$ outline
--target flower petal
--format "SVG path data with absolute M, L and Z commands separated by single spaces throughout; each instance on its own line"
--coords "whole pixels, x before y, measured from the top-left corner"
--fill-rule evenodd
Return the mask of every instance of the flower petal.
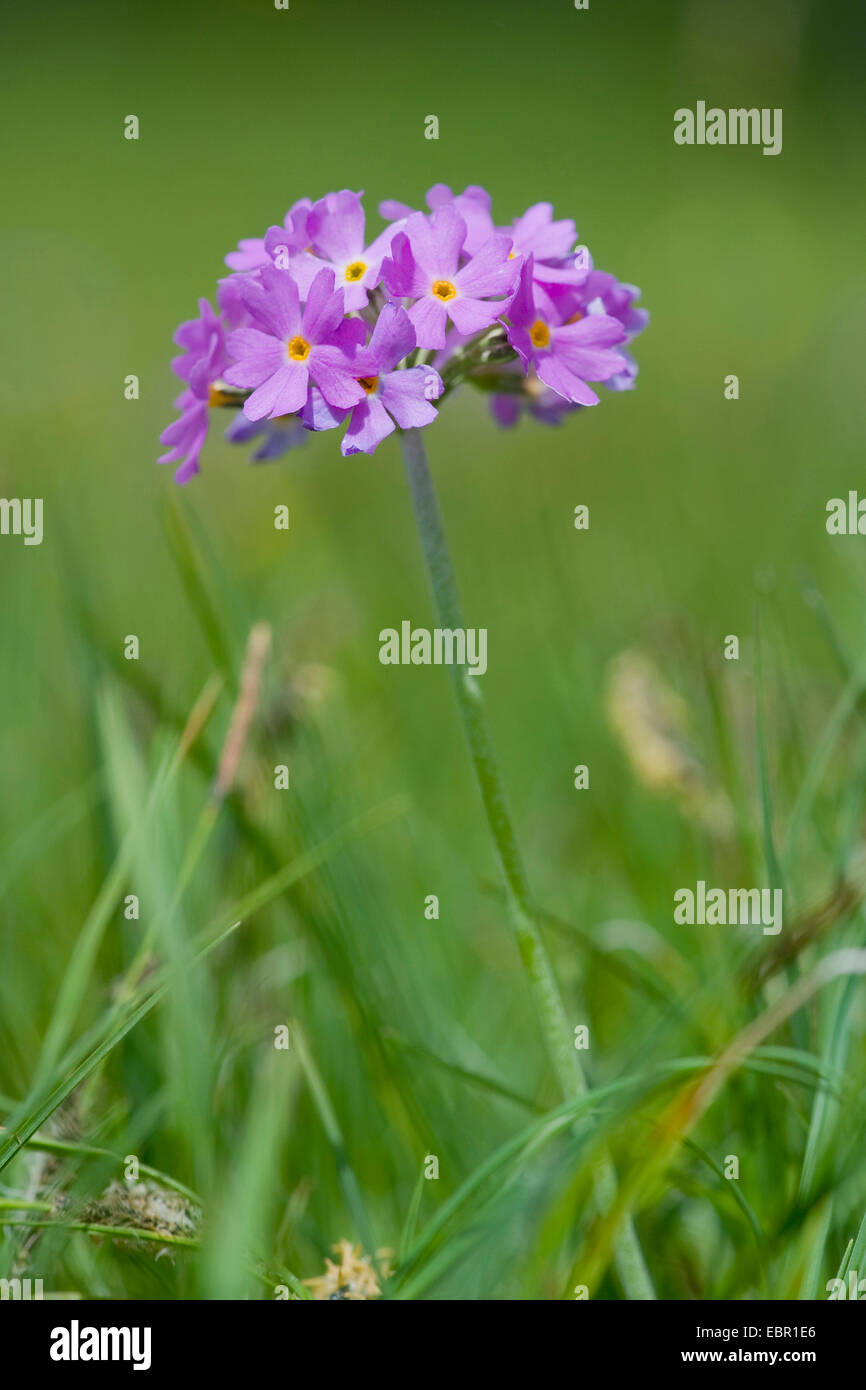
M 314 204 L 307 221 L 307 233 L 316 253 L 339 266 L 358 257 L 364 248 L 365 217 L 359 193 L 343 190 L 338 193 L 328 195 Z
M 558 350 L 560 345 L 579 346 L 584 348 L 611 347 L 626 340 L 627 334 L 618 319 L 602 314 L 589 314 L 573 324 L 565 324 L 554 331 Z
M 531 251 L 538 260 L 560 259 L 568 255 L 577 235 L 575 223 L 572 219 L 553 221 L 553 204 L 545 202 L 540 202 L 528 208 L 525 213 L 514 222 L 512 232 L 515 245 L 525 254 Z
M 378 210 L 381 217 L 387 220 L 394 221 L 400 221 L 412 215 L 416 210 L 404 203 L 394 200 L 383 200 L 379 205 Z
M 308 430 L 320 431 L 334 428 L 345 420 L 347 413 L 347 409 L 336 409 L 327 403 L 318 387 L 311 386 L 307 403 L 302 412 L 302 417 L 304 424 Z
M 312 282 L 303 314 L 302 325 L 302 332 L 307 341 L 313 344 L 320 344 L 328 342 L 343 320 L 344 312 L 343 289 L 335 290 L 335 277 L 332 270 L 327 268 L 320 271 Z
M 454 277 L 454 282 L 461 293 L 477 299 L 490 295 L 507 295 L 514 289 L 521 269 L 521 262 L 517 257 L 509 258 L 512 245 L 510 238 L 499 234 L 493 234 L 483 245 L 477 253 Z
M 423 272 L 415 259 L 408 236 L 404 230 L 396 234 L 391 244 L 390 255 L 383 260 L 381 268 L 382 277 L 388 293 L 398 298 L 409 297 L 417 298 L 424 294 L 429 288 L 431 277 Z
M 417 300 L 409 311 L 409 317 L 415 329 L 417 345 L 422 348 L 442 348 L 445 344 L 445 328 L 447 320 L 447 310 L 442 301 L 429 295 Z
M 365 394 L 350 370 L 351 364 L 338 348 L 326 345 L 314 347 L 308 359 L 310 374 L 321 391 L 324 398 L 330 405 L 341 408 L 351 407 L 364 398 Z
M 460 296 L 447 303 L 446 308 L 459 332 L 466 336 L 472 335 L 493 324 L 505 307 L 503 301 L 488 301 Z
M 483 187 L 470 185 L 460 194 L 454 194 L 447 185 L 437 184 L 429 190 L 426 197 L 428 207 L 433 211 L 449 202 L 466 223 L 466 234 L 463 244 L 463 255 L 473 255 L 495 229 L 492 220 L 490 195 Z
M 536 319 L 537 313 L 535 304 L 533 274 L 534 266 L 534 259 L 531 254 L 522 265 L 517 290 L 510 303 L 508 310 L 508 317 L 516 327 L 524 329 L 529 327 Z
M 510 428 L 516 425 L 520 417 L 522 409 L 522 403 L 521 398 L 514 394 L 502 394 L 491 397 L 490 408 L 494 418 L 499 425 L 504 428 Z
M 298 362 L 286 362 L 248 398 L 244 405 L 244 413 L 248 419 L 255 420 L 297 413 L 306 402 L 309 379 L 309 372 L 306 365 Z
M 285 341 L 299 332 L 301 319 L 298 286 L 288 271 L 282 270 L 270 263 L 261 269 L 259 280 L 248 279 L 240 288 L 240 294 L 250 313 L 260 326 L 275 337 Z
M 245 388 L 258 386 L 278 369 L 285 361 L 285 353 L 281 342 L 273 336 L 252 328 L 237 330 L 229 336 L 227 347 L 229 355 L 237 360 L 225 370 L 225 379 L 229 384 Z
M 621 354 L 610 350 L 612 345 L 625 341 L 627 335 L 618 320 L 604 315 L 589 315 L 576 323 L 562 326 L 553 330 L 552 340 L 554 354 L 572 371 L 584 379 L 595 381 L 604 381 L 627 368 L 627 361 Z
M 341 443 L 341 453 L 346 457 L 362 452 L 370 454 L 386 436 L 394 431 L 395 425 L 380 400 L 372 394 L 353 409 L 348 429 Z
M 598 403 L 599 398 L 586 383 L 568 369 L 566 365 L 551 353 L 544 353 L 537 361 L 536 368 L 539 379 L 564 398 L 583 405 L 590 406 Z
M 414 368 L 391 372 L 380 378 L 379 397 L 383 405 L 403 429 L 420 427 L 432 422 L 438 413 L 431 402 L 441 395 L 444 388 L 438 373 L 430 366 L 419 366 Z
M 382 310 L 374 328 L 369 345 L 369 352 L 375 360 L 377 372 L 390 372 L 416 345 L 416 335 L 411 321 L 405 309 L 394 304 L 386 304 Z
M 265 249 L 265 244 L 263 238 L 248 238 L 240 240 L 237 250 L 226 255 L 225 262 L 231 269 L 238 272 L 247 271 L 267 263 L 268 255 Z
M 415 260 L 431 282 L 435 277 L 454 279 L 466 235 L 466 223 L 451 203 L 446 203 L 437 209 L 429 218 L 422 214 L 415 214 L 406 221 L 405 230 L 410 242 Z

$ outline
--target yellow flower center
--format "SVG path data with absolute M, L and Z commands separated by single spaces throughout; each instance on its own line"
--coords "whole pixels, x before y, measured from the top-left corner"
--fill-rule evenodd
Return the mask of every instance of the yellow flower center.
M 379 380 L 378 376 L 365 377 L 357 378 L 358 382 L 362 387 L 366 394 L 373 394 L 377 389 Z
M 547 347 L 550 341 L 550 331 L 547 325 L 538 318 L 531 327 L 529 336 L 534 347 L 539 348 L 543 348 Z
M 344 273 L 346 282 L 351 283 L 356 283 L 362 279 L 367 269 L 367 265 L 363 262 L 359 260 L 352 263 L 347 266 Z
M 306 340 L 299 336 L 295 336 L 287 343 L 288 354 L 290 359 L 297 362 L 302 362 L 307 358 L 311 350 L 311 346 Z
M 584 315 L 580 311 L 576 311 L 573 315 L 566 320 L 566 324 L 572 324 L 577 322 L 581 320 Z
M 448 301 L 457 296 L 457 289 L 449 280 L 435 280 L 431 287 L 431 293 L 442 301 Z

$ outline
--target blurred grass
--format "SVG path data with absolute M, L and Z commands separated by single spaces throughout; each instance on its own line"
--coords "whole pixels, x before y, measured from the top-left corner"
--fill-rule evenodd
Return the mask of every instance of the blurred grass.
M 437 6 L 434 11 L 293 1 L 290 12 L 228 1 L 184 7 L 50 6 L 8 17 L 2 92 L 5 268 L 0 494 L 45 498 L 45 544 L 0 540 L 2 707 L 0 1084 L 5 1112 L 36 1118 L 85 1066 L 85 1081 L 44 1126 L 42 1142 L 78 1145 L 71 1153 L 26 1156 L 0 1134 L 4 1185 L 18 1194 L 69 1193 L 64 1221 L 123 1173 L 109 1157 L 131 1154 L 202 1197 L 203 1251 L 164 1258 L 77 1230 L 3 1227 L 0 1277 L 25 1262 L 50 1290 L 123 1297 L 253 1296 L 313 1275 L 340 1236 L 403 1252 L 396 1297 L 569 1298 L 571 1274 L 598 1248 L 589 1203 L 593 1154 L 609 1140 L 626 1189 L 638 1189 L 659 1119 L 693 1064 L 707 1063 L 829 949 L 862 944 L 863 612 L 866 572 L 857 541 L 825 535 L 825 501 L 858 485 L 863 419 L 864 280 L 857 8 L 831 4 L 612 6 Z M 490 853 L 444 672 L 379 666 L 379 628 L 431 618 L 396 444 L 359 463 L 323 435 L 284 464 L 256 468 L 215 436 L 200 477 L 180 497 L 153 459 L 171 411 L 170 334 L 220 274 L 224 252 L 278 218 L 298 195 L 363 186 L 370 218 L 384 196 L 416 202 L 433 181 L 486 183 L 502 222 L 542 197 L 575 218 L 599 264 L 640 285 L 653 322 L 637 346 L 639 386 L 555 431 L 496 433 L 479 398 L 461 395 L 426 436 L 471 624 L 489 628 L 488 703 L 529 872 L 573 1022 L 590 1022 L 592 1098 L 576 1113 L 559 1106 L 491 877 Z M 662 1297 L 821 1297 L 863 1222 L 864 988 L 855 976 L 828 986 L 732 1076 L 635 1216 Z M 604 715 L 611 658 L 639 647 L 687 702 L 699 759 L 733 806 L 735 832 L 722 839 L 635 779 Z M 770 843 L 785 874 L 785 919 L 803 929 L 801 954 L 765 978 L 742 936 L 674 926 L 671 894 L 681 884 L 767 882 Z M 699 100 L 784 108 L 784 151 L 678 149 L 671 139 L 673 109 Z M 275 632 L 263 696 L 233 794 L 206 810 L 251 625 L 261 619 Z M 121 989 L 146 940 L 153 953 L 136 995 Z M 175 983 L 124 1037 L 114 1036 L 167 978 Z M 273 1051 L 274 1028 L 295 1024 L 306 1048 Z M 242 925 L 191 970 L 189 955 L 240 918 Z M 178 756 L 178 741 L 200 697 L 203 726 Z M 574 793 L 570 768 L 589 763 L 591 791 Z M 621 1295 L 603 1259 L 595 1297 Z M 740 635 L 740 662 L 721 660 L 726 634 Z M 291 791 L 273 791 L 273 767 L 290 765 Z M 141 117 L 140 142 L 121 139 L 127 113 Z M 141 375 L 141 400 L 123 400 L 126 373 Z M 572 529 L 576 503 L 590 504 L 590 531 Z M 291 531 L 273 530 L 276 504 L 291 506 Z M 729 1153 L 741 1158 L 738 1184 L 719 1176 Z M 122 659 L 126 634 L 140 637 L 140 662 Z M 440 116 L 440 141 L 422 139 L 426 114 Z M 439 1156 L 439 1182 L 420 1179 L 428 1153 Z M 722 398 L 727 373 L 740 375 L 740 401 Z M 126 894 L 140 895 L 141 920 L 123 918 Z M 428 893 L 440 896 L 440 920 L 423 917 Z

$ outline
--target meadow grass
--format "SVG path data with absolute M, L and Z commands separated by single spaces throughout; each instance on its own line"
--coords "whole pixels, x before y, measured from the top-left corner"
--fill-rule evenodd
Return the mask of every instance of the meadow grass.
M 593 893 L 570 915 L 533 900 L 534 915 L 563 987 L 567 1020 L 590 1023 L 584 1090 L 561 1099 L 506 924 L 505 903 L 480 853 L 474 883 L 438 870 L 426 883 L 414 868 L 400 913 L 388 885 L 422 848 L 412 819 L 427 819 L 405 787 L 372 805 L 351 777 L 352 740 L 344 693 L 323 668 L 278 684 L 273 663 L 289 632 L 278 629 L 232 787 L 214 795 L 216 771 L 239 691 L 247 632 L 221 614 L 183 507 L 173 506 L 166 528 L 183 591 L 212 653 L 204 695 L 168 710 L 138 664 L 124 660 L 79 613 L 81 657 L 95 672 L 90 692 L 98 771 L 13 837 L 1 861 L 7 894 L 21 909 L 69 838 L 89 834 L 102 864 L 93 898 L 33 1017 L 13 1000 L 14 957 L 3 976 L 4 1018 L 17 1024 L 4 1057 L 0 1159 L 3 1199 L 2 1277 L 42 1277 L 49 1290 L 87 1297 L 273 1297 L 278 1286 L 303 1299 L 332 1244 L 346 1237 L 372 1255 L 386 1298 L 562 1298 L 587 1283 L 595 1297 L 623 1297 L 613 1258 L 617 1232 L 632 1220 L 661 1298 L 819 1298 L 838 1269 L 858 1268 L 866 1198 L 859 1145 L 863 1114 L 862 900 L 866 884 L 857 830 L 862 798 L 862 672 L 839 673 L 838 688 L 782 748 L 773 735 L 787 718 L 766 624 L 748 695 L 734 691 L 721 663 L 679 656 L 677 679 L 693 726 L 660 724 L 658 734 L 701 766 L 703 780 L 652 791 L 623 753 L 617 773 L 629 825 L 679 821 L 680 861 L 733 882 L 785 882 L 787 923 L 778 938 L 741 928 L 674 928 L 655 873 L 644 909 L 594 918 Z M 622 852 L 618 826 L 601 813 L 594 833 L 610 870 Z M 605 1211 L 593 1197 L 600 1163 L 614 1161 L 620 1186 Z M 732 809 L 727 823 L 699 824 L 711 787 Z M 292 789 L 275 793 L 271 769 L 291 763 Z M 424 918 L 424 889 L 437 887 L 441 919 Z M 659 685 L 635 720 L 658 720 Z M 123 905 L 134 890 L 142 916 L 127 921 Z M 124 1180 L 130 1155 L 139 1161 L 138 1185 Z M 739 1179 L 725 1174 L 730 1154 L 740 1158 Z M 438 1180 L 423 1176 L 430 1156 L 438 1157 Z M 288 1029 L 288 1049 L 273 1045 L 279 1027 Z

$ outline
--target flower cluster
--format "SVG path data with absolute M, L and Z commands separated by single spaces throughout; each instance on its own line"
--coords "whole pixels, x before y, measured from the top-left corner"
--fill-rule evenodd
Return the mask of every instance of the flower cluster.
M 361 195 L 347 190 L 297 202 L 262 239 L 245 239 L 225 260 L 231 272 L 217 283 L 217 311 L 202 298 L 198 317 L 179 326 L 174 339 L 183 352 L 171 365 L 185 386 L 175 403 L 181 414 L 160 436 L 168 451 L 158 461 L 176 465 L 175 480 L 186 483 L 197 471 L 213 407 L 234 406 L 243 410 L 225 433 L 230 442 L 254 444 L 253 461 L 273 460 L 307 439 L 308 432 L 344 426 L 342 454 L 371 453 L 390 432 L 422 427 L 437 418 L 436 402 L 465 381 L 490 393 L 493 415 L 502 426 L 514 425 L 524 410 L 545 423 L 558 423 L 564 413 L 599 402 L 590 382 L 618 391 L 633 386 L 638 368 L 622 346 L 645 327 L 647 313 L 634 305 L 640 291 L 595 268 L 586 247 L 577 247 L 574 221 L 554 219 L 552 205 L 537 203 L 506 228 L 494 225 L 488 192 L 472 185 L 459 195 L 439 184 L 428 192 L 426 213 L 388 200 L 379 209 L 388 226 L 368 244 Z

